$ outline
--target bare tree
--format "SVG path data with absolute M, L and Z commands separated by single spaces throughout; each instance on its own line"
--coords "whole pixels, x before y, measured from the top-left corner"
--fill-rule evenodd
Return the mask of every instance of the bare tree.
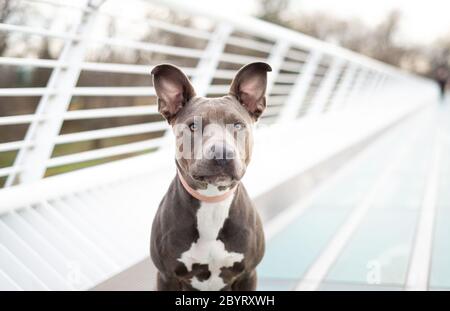
M 284 26 L 288 26 L 285 19 L 283 19 L 281 15 L 287 8 L 290 0 L 259 0 L 260 10 L 258 17 L 263 20 Z
M 387 63 L 395 65 L 399 65 L 403 56 L 407 53 L 407 49 L 400 46 L 395 42 L 395 39 L 399 28 L 399 24 L 401 19 L 401 14 L 397 11 L 392 11 L 373 31 L 371 39 L 368 43 L 370 46 L 370 50 L 368 51 L 368 55 Z
M 0 23 L 7 23 L 11 17 L 16 11 L 16 7 L 17 5 L 15 1 L 11 0 L 0 0 Z M 7 42 L 7 33 L 5 32 L 0 32 L 0 55 L 3 55 L 7 48 L 8 43 Z
M 431 67 L 445 66 L 450 67 L 450 39 L 447 37 L 443 38 L 438 39 L 429 51 L 429 53 L 430 63 Z

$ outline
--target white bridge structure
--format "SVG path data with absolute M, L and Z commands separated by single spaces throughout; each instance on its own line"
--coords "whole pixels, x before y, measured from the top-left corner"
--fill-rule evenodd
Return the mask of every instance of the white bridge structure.
M 118 0 L 88 1 L 23 0 L 21 4 L 52 10 L 56 16 L 66 16 L 71 25 L 68 29 L 39 28 L 32 24 L 0 24 L 0 31 L 11 36 L 35 36 L 59 41 L 61 50 L 57 59 L 0 57 L 0 68 L 12 67 L 22 70 L 51 69 L 51 76 L 45 86 L 0 88 L 0 106 L 8 106 L 11 98 L 39 98 L 35 112 L 28 115 L 0 115 L 0 132 L 14 125 L 28 125 L 26 135 L 19 141 L 0 141 L 0 158 L 13 154 L 11 165 L 0 167 L 3 186 L 0 190 L 0 290 L 19 290 L 153 289 L 154 269 L 149 260 L 149 240 L 152 217 L 175 172 L 173 143 L 166 123 L 158 116 L 154 89 L 151 85 L 150 72 L 153 65 L 162 62 L 177 63 L 190 77 L 199 95 L 220 96 L 227 93 L 232 78 L 239 67 L 252 61 L 267 61 L 273 69 L 269 76 L 268 106 L 256 129 L 254 158 L 244 179 L 247 189 L 256 202 L 266 227 L 267 254 L 259 269 L 259 289 L 450 289 L 450 259 L 448 221 L 438 224 L 440 172 L 446 172 L 443 180 L 450 184 L 448 135 L 437 113 L 437 89 L 432 81 L 294 31 L 247 16 L 226 14 L 197 6 L 195 1 L 161 0 L 128 0 L 125 6 L 148 7 L 157 12 L 175 12 L 192 19 L 192 23 L 172 23 L 153 17 L 137 18 L 110 8 L 120 5 Z M 151 56 L 150 62 L 111 63 L 89 60 L 91 50 L 107 47 L 125 51 L 139 51 Z M 161 36 L 157 42 L 139 38 L 132 32 L 108 35 L 95 30 L 106 20 L 115 20 L 150 29 Z M 80 76 L 90 74 L 146 76 L 149 85 L 80 85 Z M 67 123 L 136 117 L 143 121 L 70 133 L 60 131 Z M 112 138 L 117 143 L 88 150 L 76 147 L 63 154 L 54 153 L 55 148 Z M 77 100 L 90 97 L 105 104 L 102 108 L 78 107 Z M 108 101 L 122 97 L 128 105 L 108 107 Z M 89 167 L 73 170 L 76 165 L 87 163 Z M 59 175 L 55 169 L 71 170 Z M 444 108 L 440 115 L 450 115 Z M 448 208 L 441 215 L 450 215 Z

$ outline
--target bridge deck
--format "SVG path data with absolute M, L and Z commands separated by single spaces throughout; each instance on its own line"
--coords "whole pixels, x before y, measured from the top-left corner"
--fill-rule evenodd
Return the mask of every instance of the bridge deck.
M 450 289 L 450 213 L 450 110 L 448 104 L 437 107 L 428 108 L 379 138 L 311 195 L 288 209 L 278 219 L 268 226 L 269 238 L 266 255 L 259 269 L 259 290 L 317 289 L 322 290 L 370 290 L 383 289 L 392 290 L 428 288 L 433 289 Z

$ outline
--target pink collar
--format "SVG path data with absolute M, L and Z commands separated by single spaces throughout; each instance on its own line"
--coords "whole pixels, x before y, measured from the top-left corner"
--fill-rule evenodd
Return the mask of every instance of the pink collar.
M 200 201 L 208 203 L 217 203 L 222 201 L 226 199 L 235 192 L 236 188 L 236 186 L 224 193 L 220 195 L 214 196 L 208 196 L 200 194 L 200 193 L 191 187 L 189 185 L 184 178 L 181 173 L 177 169 L 178 176 L 181 182 L 181 183 L 187 192 L 192 196 Z

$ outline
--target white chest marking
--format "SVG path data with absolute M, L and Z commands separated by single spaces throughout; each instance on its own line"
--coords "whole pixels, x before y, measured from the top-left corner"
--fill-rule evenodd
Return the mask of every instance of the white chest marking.
M 208 268 L 211 274 L 208 279 L 201 281 L 194 277 L 191 281 L 191 285 L 198 290 L 221 290 L 225 285 L 220 275 L 222 267 L 231 267 L 236 262 L 240 262 L 244 258 L 243 254 L 234 252 L 229 252 L 225 249 L 223 241 L 217 240 L 219 232 L 228 216 L 230 206 L 234 196 L 231 196 L 223 201 L 216 203 L 209 203 L 201 202 L 200 208 L 197 212 L 197 228 L 199 233 L 199 237 L 197 241 L 192 243 L 189 249 L 183 253 L 178 260 L 184 263 L 189 272 L 192 270 L 192 265 L 196 263 L 199 264 L 208 264 Z

